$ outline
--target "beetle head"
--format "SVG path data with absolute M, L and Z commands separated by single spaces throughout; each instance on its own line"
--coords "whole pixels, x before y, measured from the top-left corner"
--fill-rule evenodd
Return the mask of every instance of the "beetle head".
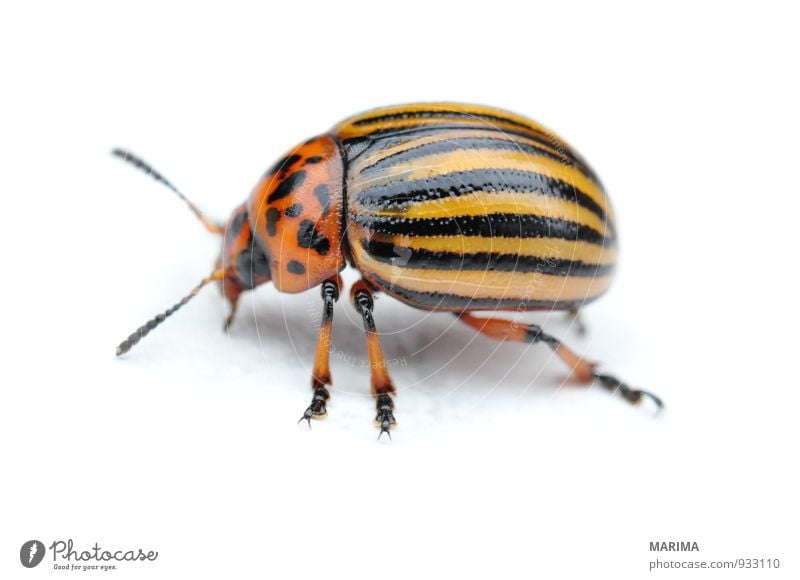
M 231 305 L 231 315 L 242 292 L 252 289 L 259 285 L 271 281 L 269 256 L 253 236 L 246 206 L 243 204 L 234 210 L 226 225 L 221 252 L 217 262 L 217 268 L 222 270 L 226 273 L 220 282 L 222 292 Z

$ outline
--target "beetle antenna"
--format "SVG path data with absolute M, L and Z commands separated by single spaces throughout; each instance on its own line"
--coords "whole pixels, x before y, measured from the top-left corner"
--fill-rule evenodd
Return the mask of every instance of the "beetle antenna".
M 225 275 L 225 269 L 219 269 L 214 271 L 211 275 L 205 278 L 177 303 L 163 313 L 157 315 L 140 327 L 133 333 L 119 344 L 116 350 L 116 355 L 119 356 L 126 353 L 151 331 L 164 321 L 175 312 L 197 295 L 202 288 L 211 282 L 222 280 Z
M 224 227 L 209 218 L 192 202 L 168 180 L 164 176 L 143 160 L 128 151 L 118 148 L 114 148 L 111 153 L 115 156 L 143 171 L 175 193 L 180 199 L 184 201 L 209 232 L 220 235 L 224 233 Z

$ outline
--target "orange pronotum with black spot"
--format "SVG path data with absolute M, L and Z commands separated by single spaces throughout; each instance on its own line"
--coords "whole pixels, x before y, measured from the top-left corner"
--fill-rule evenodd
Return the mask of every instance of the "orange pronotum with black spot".
M 184 199 L 209 230 L 225 236 L 215 270 L 177 304 L 145 324 L 119 345 L 117 353 L 122 355 L 211 281 L 219 282 L 232 308 L 226 324 L 230 324 L 241 294 L 271 280 L 279 291 L 293 293 L 321 287 L 323 312 L 312 375 L 313 398 L 302 419 L 325 416 L 331 381 L 329 357 L 334 305 L 341 291 L 340 271 L 350 264 L 364 276 L 352 289 L 351 298 L 363 320 L 381 435 L 394 425 L 394 386 L 387 370 L 374 319 L 372 293 L 381 291 L 419 309 L 451 312 L 479 332 L 496 339 L 547 343 L 584 384 L 594 381 L 636 403 L 649 396 L 660 408 L 661 400 L 605 374 L 534 324 L 521 325 L 501 318 L 473 316 L 472 311 L 566 310 L 573 312 L 606 291 L 611 281 L 618 251 L 613 210 L 600 181 L 584 159 L 561 138 L 530 119 L 490 107 L 448 103 L 391 106 L 355 116 L 291 150 L 264 174 L 245 203 L 238 207 L 223 227 L 208 219 L 165 178 L 132 154 L 116 149 L 114 154 L 145 170 Z

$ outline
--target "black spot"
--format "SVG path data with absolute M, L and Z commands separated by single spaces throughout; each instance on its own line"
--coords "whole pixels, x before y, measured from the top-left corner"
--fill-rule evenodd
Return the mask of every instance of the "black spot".
M 330 200 L 329 191 L 327 185 L 321 184 L 314 189 L 314 193 L 317 198 L 320 202 L 323 208 L 323 215 L 328 215 L 330 208 Z
M 256 241 L 255 243 L 251 240 L 246 249 L 239 253 L 236 259 L 236 273 L 237 277 L 245 288 L 254 288 L 261 279 L 270 279 L 270 273 L 269 258 Z
M 313 156 L 306 159 L 305 164 L 314 164 L 318 163 L 323 160 L 323 156 Z
M 283 198 L 288 195 L 305 180 L 306 174 L 305 170 L 299 170 L 284 179 L 269 196 L 267 201 L 270 203 Z
M 284 214 L 288 217 L 296 217 L 301 214 L 303 210 L 302 205 L 298 203 L 295 203 L 290 206 L 284 210 Z
M 326 255 L 330 249 L 330 243 L 328 239 L 318 233 L 315 228 L 314 223 L 310 220 L 302 220 L 299 225 L 297 241 L 300 247 L 307 248 L 312 248 L 322 255 Z
M 246 211 L 241 211 L 235 215 L 228 228 L 227 235 L 229 239 L 234 239 L 239 235 L 241 231 L 248 214 Z
M 279 160 L 271 167 L 267 173 L 267 175 L 274 175 L 280 171 L 287 172 L 291 167 L 293 165 L 299 161 L 302 157 L 296 154 L 291 154 Z
M 295 260 L 291 260 L 287 265 L 287 272 L 294 274 L 304 274 L 306 270 L 303 264 Z
M 276 224 L 280 217 L 280 211 L 272 207 L 267 210 L 266 215 L 266 223 L 267 231 L 270 236 L 276 235 Z

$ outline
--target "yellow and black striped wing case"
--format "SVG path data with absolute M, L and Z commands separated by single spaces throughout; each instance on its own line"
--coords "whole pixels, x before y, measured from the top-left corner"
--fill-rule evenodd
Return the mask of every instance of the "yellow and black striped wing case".
M 399 300 L 424 309 L 451 310 L 522 310 L 575 308 L 603 294 L 610 282 L 617 255 L 613 214 L 602 185 L 587 163 L 557 135 L 531 120 L 492 107 L 446 103 L 395 106 L 371 111 L 342 122 L 332 130 L 342 147 L 346 163 L 345 177 L 347 238 L 352 260 L 368 281 Z

